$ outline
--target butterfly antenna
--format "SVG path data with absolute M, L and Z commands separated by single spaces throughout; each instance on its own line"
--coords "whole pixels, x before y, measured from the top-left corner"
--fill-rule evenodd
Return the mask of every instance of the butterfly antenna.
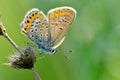
M 69 59 L 69 57 L 63 54 L 61 54 L 65 59 Z
M 65 55 L 60 52 L 59 52 L 61 56 L 62 56 L 66 59 L 69 59 L 69 57 Z

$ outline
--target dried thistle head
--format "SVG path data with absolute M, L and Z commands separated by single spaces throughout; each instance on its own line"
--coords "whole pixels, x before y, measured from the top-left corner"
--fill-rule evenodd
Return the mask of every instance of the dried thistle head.
M 12 67 L 18 69 L 30 69 L 34 67 L 34 64 L 36 60 L 36 57 L 35 48 L 34 48 L 30 46 L 27 46 L 23 48 L 23 53 L 25 53 L 21 55 L 20 53 L 13 55 L 12 54 L 9 58 L 10 63 L 8 64 Z

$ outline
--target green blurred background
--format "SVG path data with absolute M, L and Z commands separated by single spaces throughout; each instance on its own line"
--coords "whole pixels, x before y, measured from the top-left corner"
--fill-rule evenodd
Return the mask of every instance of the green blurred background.
M 68 33 L 67 32 L 66 38 L 62 45 L 58 48 L 57 49 L 57 53 L 54 55 L 46 55 L 46 57 L 42 59 L 38 59 L 39 60 L 35 63 L 35 67 L 42 79 L 43 80 L 120 80 L 120 0 L 0 0 L 0 15 L 9 35 L 16 43 L 20 48 L 24 47 L 27 43 L 32 43 L 26 36 L 21 33 L 20 24 L 24 17 L 27 11 L 28 11 L 33 8 L 37 8 L 41 10 L 46 14 L 50 9 L 63 6 L 70 6 L 77 10 L 77 17 Z M 0 80 L 35 80 L 34 76 L 32 75 L 31 71 L 27 70 L 17 70 L 7 66 L 1 64 L 5 63 L 9 60 L 6 58 L 17 51 L 14 48 L 5 38 L 0 36 Z M 65 59 L 61 54 L 65 55 L 65 56 L 69 57 L 69 59 Z M 71 51 L 73 52 L 68 52 Z M 38 57 L 39 58 L 39 54 Z

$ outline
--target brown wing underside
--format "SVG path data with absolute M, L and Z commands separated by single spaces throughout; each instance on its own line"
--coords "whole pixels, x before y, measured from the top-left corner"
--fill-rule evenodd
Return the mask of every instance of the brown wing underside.
M 53 44 L 52 47 L 57 46 L 58 47 L 62 42 L 60 41 L 64 39 L 62 38 L 64 38 L 66 33 L 70 27 L 75 17 L 76 13 L 76 12 L 73 8 L 65 7 L 59 7 L 61 8 L 57 8 L 49 11 L 48 16 L 50 30 L 51 38 L 51 43 Z

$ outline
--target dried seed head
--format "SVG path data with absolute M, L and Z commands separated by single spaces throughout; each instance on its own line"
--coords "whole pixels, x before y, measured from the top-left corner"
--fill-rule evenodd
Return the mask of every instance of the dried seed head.
M 8 64 L 14 68 L 19 69 L 30 69 L 34 67 L 34 64 L 36 60 L 36 57 L 35 48 L 34 48 L 30 46 L 27 46 L 23 48 L 23 53 L 25 54 L 21 55 L 20 53 L 13 55 L 12 54 L 9 58 L 10 63 Z

